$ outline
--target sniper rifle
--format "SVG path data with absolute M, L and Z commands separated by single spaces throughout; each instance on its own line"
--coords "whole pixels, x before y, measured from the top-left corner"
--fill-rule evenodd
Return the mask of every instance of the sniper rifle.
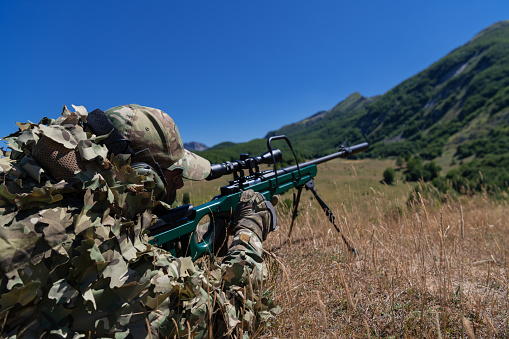
M 153 224 L 149 228 L 152 244 L 158 245 L 178 256 L 191 256 L 194 261 L 206 253 L 221 255 L 226 254 L 227 227 L 233 220 L 233 216 L 242 192 L 251 189 L 262 194 L 270 207 L 273 221 L 269 231 L 274 231 L 277 225 L 277 221 L 274 210 L 270 202 L 272 198 L 293 188 L 297 188 L 297 196 L 294 192 L 292 220 L 288 237 L 290 237 L 297 214 L 301 192 L 304 187 L 312 192 L 329 219 L 341 236 L 347 247 L 351 252 L 356 253 L 355 249 L 348 242 L 335 223 L 335 218 L 330 209 L 319 196 L 314 188 L 313 178 L 317 175 L 317 165 L 336 158 L 344 158 L 368 149 L 368 143 L 362 143 L 349 147 L 341 146 L 337 152 L 323 157 L 299 164 L 290 141 L 285 135 L 270 137 L 267 142 L 268 151 L 262 155 L 250 157 L 246 154 L 241 155 L 240 160 L 212 165 L 210 174 L 205 180 L 213 180 L 233 173 L 233 178 L 228 185 L 221 187 L 220 194 L 214 197 L 210 202 L 194 207 L 190 205 L 184 205 L 171 210 L 168 214 L 162 216 Z M 282 152 L 278 149 L 272 149 L 273 140 L 285 140 L 293 154 L 295 165 L 283 168 L 277 169 L 275 164 L 282 160 Z M 273 169 L 261 171 L 260 164 L 273 165 Z

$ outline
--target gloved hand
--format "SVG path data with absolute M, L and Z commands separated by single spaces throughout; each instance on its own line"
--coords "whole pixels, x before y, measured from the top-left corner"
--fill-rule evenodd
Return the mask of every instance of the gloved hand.
M 274 202 L 269 202 L 259 193 L 252 190 L 247 190 L 242 193 L 234 215 L 235 233 L 240 229 L 244 228 L 252 231 L 263 241 L 265 240 L 269 232 L 276 230 L 277 221 L 273 205 L 274 206 L 278 201 L 277 196 L 273 197 Z

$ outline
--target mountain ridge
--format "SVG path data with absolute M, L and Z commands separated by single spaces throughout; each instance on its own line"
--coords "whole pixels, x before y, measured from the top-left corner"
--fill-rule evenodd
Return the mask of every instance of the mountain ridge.
M 204 151 L 208 149 L 209 148 L 208 146 L 204 144 L 199 142 L 194 141 L 192 142 L 188 142 L 184 143 L 184 149 L 194 152 L 197 151 Z
M 292 140 L 294 148 L 301 158 L 311 158 L 334 152 L 337 147 L 346 142 L 351 144 L 364 141 L 371 142 L 371 151 L 359 155 L 372 157 L 409 156 L 417 155 L 430 160 L 451 153 L 451 160 L 464 156 L 457 147 L 488 137 L 490 133 L 506 136 L 509 123 L 509 21 L 502 21 L 488 27 L 477 34 L 467 43 L 455 49 L 427 68 L 402 82 L 382 95 L 368 98 L 355 91 L 328 111 L 320 111 L 302 120 L 268 132 L 265 138 L 283 133 Z M 247 152 L 254 154 L 266 150 L 264 139 L 256 139 L 246 143 L 224 145 L 218 148 L 213 147 L 201 154 L 214 162 L 237 159 L 239 154 Z

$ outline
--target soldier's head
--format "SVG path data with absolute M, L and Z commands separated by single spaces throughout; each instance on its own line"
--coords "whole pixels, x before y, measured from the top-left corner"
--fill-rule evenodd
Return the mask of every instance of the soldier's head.
M 210 174 L 210 163 L 205 159 L 184 149 L 183 143 L 177 127 L 172 118 L 158 109 L 131 104 L 114 107 L 105 112 L 109 118 L 124 138 L 130 141 L 130 147 L 135 153 L 132 159 L 132 164 L 148 164 L 165 186 L 165 202 L 172 204 L 176 195 L 176 190 L 183 187 L 183 178 L 194 180 L 203 180 Z

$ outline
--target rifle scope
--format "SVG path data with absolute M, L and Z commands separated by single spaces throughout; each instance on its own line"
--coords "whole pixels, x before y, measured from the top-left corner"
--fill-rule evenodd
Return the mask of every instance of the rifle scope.
M 259 172 L 258 166 L 261 164 L 273 164 L 273 158 L 270 152 L 268 151 L 260 156 L 254 156 L 250 158 L 248 154 L 241 154 L 240 157 L 242 159 L 231 162 L 227 161 L 220 164 L 212 164 L 210 173 L 206 180 L 213 180 L 218 178 L 224 175 L 240 172 L 247 169 L 251 175 Z M 274 158 L 276 162 L 281 161 L 282 157 L 282 153 L 279 149 L 275 149 L 271 152 L 273 152 Z

